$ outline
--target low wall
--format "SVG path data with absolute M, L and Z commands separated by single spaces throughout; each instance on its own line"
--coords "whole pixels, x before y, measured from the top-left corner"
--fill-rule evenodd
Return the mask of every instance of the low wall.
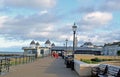
M 74 67 L 75 71 L 79 74 L 80 77 L 90 77 L 91 75 L 91 68 L 99 65 L 100 64 L 89 64 L 82 62 L 78 60 L 74 60 Z
M 98 57 L 96 58 L 103 59 L 109 59 L 120 60 L 120 56 L 110 56 L 98 55 L 89 55 L 85 54 L 87 55 L 83 54 L 76 54 L 74 55 L 75 59 L 79 60 L 82 59 L 92 59 Z

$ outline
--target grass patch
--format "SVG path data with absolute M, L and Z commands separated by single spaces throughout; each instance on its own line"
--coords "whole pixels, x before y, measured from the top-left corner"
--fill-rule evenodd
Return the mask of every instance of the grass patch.
M 96 58 L 88 59 L 81 59 L 79 60 L 89 64 L 96 64 L 100 62 L 107 61 L 113 61 L 113 59 L 102 59 L 95 57 Z
M 82 59 L 79 61 L 82 61 L 89 64 L 97 64 L 99 62 L 88 60 L 90 59 Z

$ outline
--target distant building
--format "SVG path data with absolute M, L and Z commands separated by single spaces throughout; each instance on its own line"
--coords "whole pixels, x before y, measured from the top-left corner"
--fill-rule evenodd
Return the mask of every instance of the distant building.
M 78 48 L 76 49 L 75 54 L 87 54 L 100 55 L 102 54 L 103 47 L 94 45 L 93 46 L 92 42 L 86 42 Z
M 75 52 L 73 53 L 78 54 L 90 54 L 97 55 L 101 55 L 103 48 L 102 46 L 96 46 L 91 43 L 92 42 L 88 42 L 84 43 L 81 47 L 75 47 Z M 64 46 L 54 46 L 56 47 L 52 47 L 51 50 L 52 51 L 65 51 L 66 49 L 66 47 Z M 67 47 L 67 49 L 69 52 L 70 50 L 72 54 L 73 47 Z
M 51 47 L 55 47 L 55 44 L 53 43 L 52 42 Z
M 34 39 L 32 42 L 31 40 L 30 46 L 31 48 L 35 48 L 36 46 Z
M 40 45 L 38 41 L 36 44 L 36 47 L 40 47 Z
M 50 40 L 47 40 L 45 43 L 45 47 L 41 47 L 39 43 L 40 42 L 35 42 L 34 40 L 32 41 L 31 41 L 30 45 L 26 47 L 22 47 L 22 48 L 24 51 L 24 55 L 30 54 L 34 54 L 37 56 L 35 57 L 40 57 L 44 55 L 45 56 L 51 54 L 52 51 L 58 52 L 62 52 L 66 50 L 66 47 L 64 46 L 55 46 L 55 44 L 53 43 L 51 44 Z M 75 47 L 75 52 L 73 53 L 78 54 L 89 54 L 100 55 L 102 52 L 103 48 L 100 46 L 96 46 L 94 45 L 90 42 L 86 42 L 80 47 Z M 73 47 L 69 47 L 71 46 L 67 47 L 67 50 L 70 51 L 69 54 L 71 52 L 72 54 Z
M 46 56 L 50 54 L 51 52 L 50 47 L 49 49 L 50 45 L 49 47 L 50 44 L 50 41 L 48 40 L 44 43 L 48 46 L 44 47 L 41 47 L 39 43 L 40 42 L 36 42 L 36 44 L 34 40 L 32 42 L 31 40 L 30 46 L 24 47 L 21 48 L 24 50 L 24 55 L 33 54 L 35 54 L 36 57 Z
M 92 48 L 96 47 L 94 46 L 96 45 L 94 45 L 90 42 L 86 42 L 80 47 Z
M 112 42 L 114 43 L 109 43 L 104 45 L 103 50 L 103 54 L 106 55 L 117 56 L 117 53 L 120 49 L 120 42 Z
M 45 46 L 50 48 L 51 47 L 51 43 L 49 39 L 45 42 Z

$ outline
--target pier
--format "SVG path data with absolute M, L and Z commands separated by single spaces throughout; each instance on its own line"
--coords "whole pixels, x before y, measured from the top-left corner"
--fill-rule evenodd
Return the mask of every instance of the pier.
M 8 67 L 6 63 L 5 64 L 3 60 L 1 63 L 2 65 L 0 66 L 4 67 L 3 64 L 7 67 L 3 68 L 4 69 L 8 69 L 8 72 L 5 73 L 0 75 L 0 77 L 91 77 L 91 76 L 95 77 L 95 76 L 97 77 L 97 75 L 93 76 L 92 70 L 95 68 L 99 68 L 101 67 L 101 64 L 103 67 L 103 64 L 97 63 L 99 64 L 93 64 L 83 63 L 85 62 L 78 60 L 80 59 L 76 59 L 79 58 L 77 57 L 82 58 L 83 55 L 75 55 L 74 64 L 74 70 L 73 70 L 71 65 L 72 65 L 70 62 L 70 68 L 66 66 L 68 66 L 68 64 L 65 64 L 65 60 L 61 57 L 57 58 L 53 58 L 55 57 L 49 55 L 44 57 L 38 58 L 34 58 L 33 60 L 33 56 L 29 57 L 30 55 L 27 58 L 27 56 L 22 59 L 20 58 L 22 57 L 18 57 L 18 59 L 15 59 L 15 63 L 12 62 L 13 64 L 14 65 L 9 67 L 11 68 L 6 68 Z M 118 70 L 114 72 L 119 77 L 120 73 L 120 66 L 111 65 L 107 63 L 108 69 L 104 71 L 107 71 Z M 84 55 L 85 58 L 89 58 L 95 57 L 91 55 L 91 57 L 90 56 L 90 55 Z M 117 61 L 118 59 L 118 64 L 119 62 L 118 58 L 119 59 L 120 59 L 118 55 L 115 60 Z M 107 57 L 105 56 L 95 56 L 98 57 Z M 11 63 L 10 59 L 9 61 L 8 64 L 9 66 L 9 62 Z M 110 71 L 111 75 L 112 76 L 113 76 L 111 72 Z M 96 72 L 97 69 L 95 69 Z M 111 57 L 110 55 L 109 57 Z M 79 57 L 80 56 L 82 57 Z
M 0 77 L 79 77 L 79 76 L 76 72 L 71 70 L 71 69 L 66 68 L 65 63 L 64 65 L 64 60 L 61 58 L 56 59 L 52 57 L 43 57 L 45 58 L 38 59 L 34 62 L 26 64 L 19 65 L 10 67 L 10 72 L 6 73 L 5 75 L 1 75 Z

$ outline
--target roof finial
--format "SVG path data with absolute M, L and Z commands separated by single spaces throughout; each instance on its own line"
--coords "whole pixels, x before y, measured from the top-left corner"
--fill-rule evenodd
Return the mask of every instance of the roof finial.
M 76 25 L 75 21 L 74 23 L 74 27 Z

